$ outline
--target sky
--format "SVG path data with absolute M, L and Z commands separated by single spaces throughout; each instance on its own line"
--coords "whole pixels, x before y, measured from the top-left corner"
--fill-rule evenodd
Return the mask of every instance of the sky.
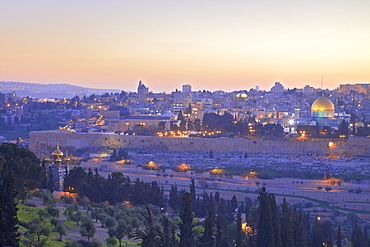
M 194 90 L 222 90 L 229 91 L 254 88 L 257 84 L 262 89 L 269 90 L 278 80 L 287 88 L 300 88 L 309 85 L 320 88 L 322 74 L 324 79 L 324 88 L 334 89 L 341 84 L 370 82 L 370 0 L 313 0 L 309 1 L 275 0 L 232 0 L 224 1 L 140 0 L 131 1 L 121 0 L 65 0 L 61 1 L 47 0 L 0 0 L 0 81 L 15 81 L 41 83 L 63 83 L 96 88 L 112 88 L 135 92 L 140 79 L 153 92 L 169 92 L 180 88 L 184 84 L 190 84 Z

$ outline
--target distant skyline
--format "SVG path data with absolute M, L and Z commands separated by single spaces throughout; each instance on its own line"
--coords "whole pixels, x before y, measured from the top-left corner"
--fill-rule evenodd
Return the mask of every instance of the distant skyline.
M 308 84 L 315 87 L 321 87 L 321 75 L 324 74 L 324 88 L 334 89 L 341 84 L 370 82 L 370 0 L 289 1 L 285 0 L 236 1 L 139 1 L 110 0 L 106 1 L 83 0 L 77 1 L 40 1 L 14 1 L 0 0 L 0 32 L 0 81 L 15 81 L 39 83 L 64 83 L 93 88 L 115 88 L 135 92 L 140 79 L 153 92 L 181 90 L 181 85 L 191 83 L 193 90 L 220 90 L 229 91 L 254 88 L 257 84 L 262 90 L 269 90 L 278 80 L 287 88 L 301 88 Z

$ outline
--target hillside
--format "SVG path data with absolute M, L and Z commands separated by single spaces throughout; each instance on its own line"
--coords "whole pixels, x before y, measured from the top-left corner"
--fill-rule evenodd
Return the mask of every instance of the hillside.
M 10 93 L 14 92 L 19 96 L 23 97 L 28 96 L 36 98 L 69 98 L 73 97 L 77 95 L 79 96 L 95 94 L 112 93 L 118 93 L 122 90 L 114 89 L 99 89 L 82 87 L 68 84 L 43 84 L 35 83 L 13 82 L 8 82 L 0 81 L 0 93 Z

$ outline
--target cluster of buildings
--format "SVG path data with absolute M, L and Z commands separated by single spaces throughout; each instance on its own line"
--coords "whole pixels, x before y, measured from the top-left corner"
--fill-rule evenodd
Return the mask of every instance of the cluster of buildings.
M 154 131 L 168 131 L 173 126 L 180 126 L 183 121 L 201 123 L 206 112 L 221 115 L 226 113 L 231 114 L 235 123 L 253 121 L 258 124 L 279 124 L 283 127 L 285 132 L 300 133 L 300 126 L 326 126 L 331 128 L 338 129 L 343 120 L 350 126 L 351 131 L 358 127 L 367 128 L 370 117 L 370 109 L 369 84 L 361 84 L 341 85 L 335 90 L 324 90 L 307 85 L 303 88 L 285 89 L 282 83 L 278 82 L 268 91 L 261 91 L 257 86 L 255 89 L 226 92 L 221 90 L 212 92 L 204 90 L 194 91 L 189 84 L 183 85 L 181 90 L 176 90 L 170 93 L 152 93 L 144 83 L 140 81 L 136 92 L 107 93 L 100 95 L 86 95 L 82 97 L 76 96 L 70 99 L 35 99 L 27 97 L 20 98 L 14 94 L 0 94 L 0 124 L 5 125 L 21 126 L 34 125 L 32 123 L 39 120 L 40 115 L 53 114 L 61 128 L 84 132 L 97 132 L 101 131 L 116 132 L 132 132 L 136 129 L 147 129 Z M 40 131 L 46 128 L 39 127 Z
M 202 120 L 205 113 L 215 113 L 221 115 L 227 112 L 232 115 L 236 122 L 248 121 L 253 117 L 257 123 L 266 124 L 270 123 L 283 125 L 285 132 L 297 133 L 297 125 L 318 125 L 337 129 L 343 120 L 349 125 L 350 124 L 362 127 L 367 127 L 366 121 L 370 116 L 370 102 L 369 95 L 366 90 L 368 84 L 342 85 L 336 90 L 325 90 L 314 88 L 308 85 L 301 89 L 285 89 L 281 82 L 276 82 L 269 92 L 256 89 L 227 92 L 221 90 L 212 92 L 204 90 L 192 91 L 191 85 L 183 85 L 181 91 L 177 90 L 169 94 L 150 92 L 148 87 L 140 81 L 138 87 L 137 92 L 125 94 L 125 98 L 121 99 L 121 108 L 111 108 L 107 111 L 100 111 L 104 119 L 107 131 L 118 131 L 123 132 L 131 130 L 138 125 L 155 128 L 162 122 L 165 130 L 170 130 L 171 123 L 180 125 L 181 120 L 189 121 Z

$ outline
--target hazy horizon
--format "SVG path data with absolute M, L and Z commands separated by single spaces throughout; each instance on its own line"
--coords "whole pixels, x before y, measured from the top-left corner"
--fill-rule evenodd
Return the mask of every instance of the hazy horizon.
M 370 2 L 365 0 L 346 1 L 342 0 L 295 2 L 285 0 L 247 1 L 158 1 L 77 1 L 1 1 L 0 29 L 3 34 L 0 43 L 0 80 L 47 84 L 65 83 L 86 87 L 136 91 L 139 79 L 154 92 L 181 90 L 181 84 L 191 84 L 194 90 L 229 91 L 254 88 L 257 84 L 262 90 L 269 90 L 278 80 L 287 88 L 310 86 L 321 87 L 321 75 L 324 74 L 324 88 L 334 89 L 341 84 L 370 82 L 370 27 Z

